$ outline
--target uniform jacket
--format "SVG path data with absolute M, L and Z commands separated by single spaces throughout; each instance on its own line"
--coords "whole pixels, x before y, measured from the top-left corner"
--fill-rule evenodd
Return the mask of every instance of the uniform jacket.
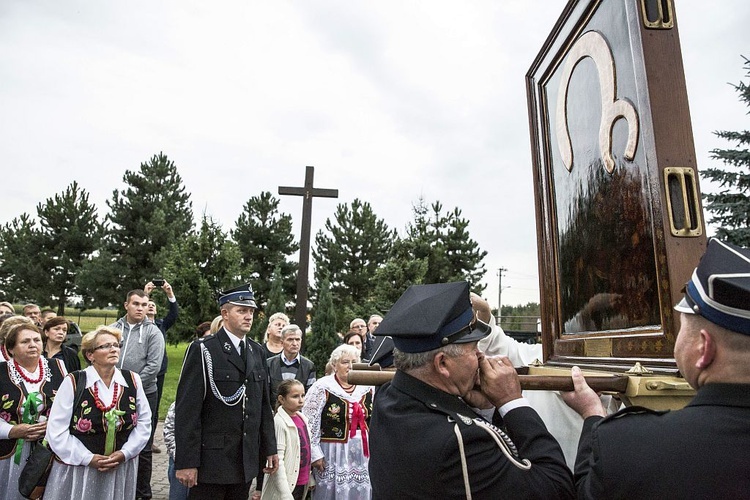
M 299 365 L 295 379 L 301 382 L 307 392 L 316 380 L 316 375 L 314 363 L 310 360 L 302 355 L 298 355 Z M 275 404 L 277 393 L 277 389 L 283 380 L 281 372 L 281 354 L 277 354 L 267 359 L 267 363 L 269 371 L 271 394 L 271 402 Z
M 202 483 L 235 484 L 252 481 L 257 475 L 261 458 L 277 453 L 272 410 L 269 402 L 268 377 L 265 360 L 261 346 L 248 338 L 246 365 L 222 327 L 215 335 L 196 340 L 188 347 L 177 389 L 175 413 L 175 442 L 176 448 L 175 469 L 198 468 L 198 481 Z M 209 370 L 213 376 L 215 387 L 222 396 L 232 396 L 243 384 L 246 389 L 244 400 L 232 406 L 227 405 L 216 397 L 210 383 Z M 201 353 L 202 343 L 211 355 L 210 370 Z
M 703 499 L 749 499 L 750 493 L 750 385 L 734 384 L 708 384 L 700 388 L 695 398 L 683 409 L 669 412 L 657 412 L 633 406 L 608 417 L 590 417 L 585 421 L 576 462 L 575 475 L 579 498 L 614 499 L 661 499 L 680 498 Z
M 129 370 L 138 373 L 142 381 L 145 394 L 153 394 L 157 389 L 156 377 L 161 365 L 164 354 L 164 339 L 160 330 L 153 322 L 146 318 L 142 322 L 135 325 L 131 329 L 124 316 L 122 317 L 112 326 L 122 331 L 122 347 L 117 368 Z
M 463 444 L 472 499 L 523 498 L 544 499 L 571 498 L 575 495 L 572 475 L 566 464 L 559 445 L 548 432 L 536 412 L 528 407 L 519 407 L 508 412 L 503 419 L 508 434 L 516 446 L 521 459 L 529 459 L 531 468 L 524 471 L 511 463 L 490 434 L 473 419 L 482 419 L 458 397 L 448 394 L 398 370 L 392 382 L 381 387 L 375 398 L 371 423 L 369 468 L 374 500 L 399 498 L 406 499 L 467 498 L 456 426 Z
M 274 418 L 279 459 L 279 468 L 276 473 L 272 475 L 266 474 L 264 479 L 261 500 L 287 500 L 292 498 L 292 492 L 296 486 L 300 469 L 300 442 L 298 430 L 293 420 L 283 408 L 279 407 Z M 301 413 L 298 414 L 308 426 L 307 417 Z M 311 475 L 308 482 L 308 487 L 313 480 Z M 309 426 L 308 428 L 308 441 L 309 439 Z

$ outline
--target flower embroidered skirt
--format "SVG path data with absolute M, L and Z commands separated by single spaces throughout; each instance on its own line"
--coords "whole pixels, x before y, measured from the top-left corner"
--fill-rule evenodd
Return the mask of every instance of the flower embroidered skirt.
M 316 486 L 313 493 L 313 500 L 343 499 L 348 500 L 367 500 L 371 498 L 371 488 L 368 467 L 368 459 L 364 456 L 361 437 L 358 433 L 355 437 L 350 439 L 345 443 L 320 442 L 320 445 L 325 457 L 326 466 L 322 473 L 315 473 Z

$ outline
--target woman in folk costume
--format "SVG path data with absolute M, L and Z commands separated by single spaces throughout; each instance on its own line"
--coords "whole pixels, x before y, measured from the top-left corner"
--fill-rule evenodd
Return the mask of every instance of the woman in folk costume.
M 372 408 L 374 387 L 348 384 L 347 376 L 353 364 L 360 359 L 359 351 L 351 345 L 340 345 L 332 353 L 329 361 L 333 368 L 333 373 L 316 381 L 308 392 L 303 410 L 309 421 L 309 428 L 311 436 L 312 460 L 316 485 L 313 495 L 313 499 L 370 499 L 371 493 L 368 466 L 369 457 L 368 434 L 368 424 Z
M 6 317 L 0 326 L 0 362 L 5 361 L 11 361 L 11 356 L 5 345 L 5 340 L 11 329 L 20 324 L 36 326 L 33 321 L 26 317 L 17 315 L 17 316 Z
M 7 351 L 9 358 L 7 362 L 0 362 L 0 486 L 0 500 L 22 499 L 18 491 L 18 478 L 33 445 L 44 437 L 50 408 L 56 391 L 64 379 L 66 373 L 63 363 L 57 360 L 47 360 L 42 355 L 42 338 L 38 328 L 30 322 L 21 322 L 7 330 L 4 347 Z
M 48 421 L 47 439 L 57 458 L 53 464 L 44 497 L 45 499 L 98 498 L 129 500 L 135 499 L 138 455 L 148 441 L 151 430 L 151 413 L 138 373 L 116 369 L 120 353 L 121 332 L 114 328 L 103 326 L 83 336 L 81 349 L 89 365 L 83 372 L 86 376 L 81 381 L 85 388 L 80 404 L 73 408 L 75 385 L 73 376 L 66 377 L 60 388 Z

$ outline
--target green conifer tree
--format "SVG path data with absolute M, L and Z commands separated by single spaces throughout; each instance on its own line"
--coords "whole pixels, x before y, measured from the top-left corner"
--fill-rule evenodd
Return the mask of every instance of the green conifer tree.
M 143 287 L 146 282 L 161 275 L 163 271 L 157 263 L 159 252 L 192 233 L 194 227 L 192 205 L 176 166 L 165 154 L 159 152 L 146 163 L 141 163 L 139 171 L 126 171 L 122 179 L 128 187 L 120 191 L 115 190 L 111 200 L 107 201 L 110 212 L 106 218 L 107 225 L 102 252 L 84 268 L 81 277 L 85 287 L 97 305 L 122 304 L 127 291 Z
M 735 149 L 715 149 L 711 151 L 711 158 L 721 160 L 727 167 L 723 169 L 714 167 L 703 170 L 700 176 L 718 183 L 720 190 L 716 193 L 704 193 L 703 197 L 707 201 L 705 209 L 714 216 L 707 222 L 719 225 L 716 236 L 723 240 L 745 247 L 750 246 L 750 152 L 747 147 L 750 143 L 750 130 L 741 131 L 718 131 L 714 134 L 735 144 Z M 750 87 L 743 81 L 733 86 L 739 95 L 739 100 L 750 107 Z M 744 67 L 747 71 L 746 76 L 750 78 L 750 60 L 743 57 L 745 61 Z
M 329 280 L 325 277 L 319 287 L 318 301 L 313 313 L 311 328 L 311 332 L 305 336 L 306 344 L 304 355 L 314 362 L 318 378 L 324 375 L 325 367 L 330 357 L 331 352 L 341 343 L 337 333 L 337 323 L 336 312 L 331 291 Z

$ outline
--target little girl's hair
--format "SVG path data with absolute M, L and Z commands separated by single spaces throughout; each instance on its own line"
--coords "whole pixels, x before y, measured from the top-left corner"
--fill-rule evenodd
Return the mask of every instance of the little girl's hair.
M 278 393 L 277 399 L 275 403 L 275 410 L 278 411 L 279 407 L 281 407 L 280 397 L 286 397 L 290 393 L 293 386 L 298 385 L 302 386 L 304 391 L 304 386 L 299 380 L 295 379 L 289 379 L 281 382 L 277 389 Z

